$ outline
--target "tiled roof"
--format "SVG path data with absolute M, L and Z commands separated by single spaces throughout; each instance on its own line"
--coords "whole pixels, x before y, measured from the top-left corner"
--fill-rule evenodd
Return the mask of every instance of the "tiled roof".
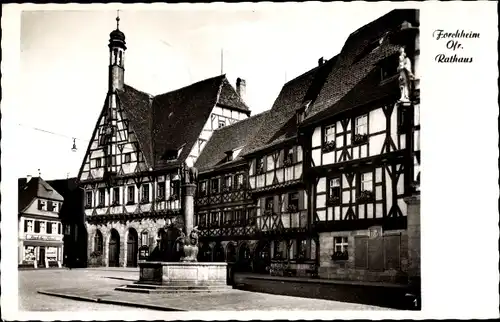
M 25 179 L 19 179 L 18 182 L 19 193 L 18 198 L 18 209 L 20 213 L 24 209 L 31 203 L 34 198 L 40 198 L 53 200 L 58 201 L 64 201 L 64 198 L 50 185 L 40 177 L 33 177 L 27 184 Z
M 200 172 L 209 170 L 220 165 L 222 167 L 226 165 L 233 164 L 239 160 L 242 160 L 240 154 L 233 159 L 233 161 L 222 163 L 226 157 L 226 152 L 229 151 L 244 147 L 256 134 L 259 130 L 262 122 L 269 113 L 269 111 L 266 111 L 230 125 L 215 130 L 210 139 L 202 151 L 195 164 Z
M 141 149 L 149 166 L 156 169 L 166 167 L 169 163 L 162 159 L 166 151 L 184 148 L 177 161 L 184 161 L 195 143 L 213 108 L 217 103 L 250 114 L 249 109 L 239 97 L 235 90 L 228 81 L 225 75 L 216 76 L 170 92 L 153 97 L 130 86 L 125 85 L 124 89 L 118 92 L 121 107 L 132 128 L 135 132 Z
M 296 135 L 297 126 L 296 111 L 307 101 L 314 101 L 323 85 L 325 78 L 329 73 L 336 60 L 335 57 L 322 65 L 314 68 L 292 80 L 286 83 L 275 101 L 269 113 L 261 124 L 261 129 L 254 138 L 242 151 L 242 155 L 250 154 L 283 141 Z
M 405 21 L 409 22 L 414 26 L 418 26 L 418 11 L 413 9 L 400 9 L 394 10 L 374 21 L 366 25 L 350 35 L 345 44 L 334 67 L 328 76 L 325 84 L 316 101 L 311 107 L 306 119 L 302 124 L 309 124 L 328 114 L 332 115 L 339 112 L 339 108 L 344 110 L 350 107 L 344 104 L 341 106 L 337 104 L 346 94 L 350 92 L 356 87 L 361 90 L 358 84 L 374 72 L 379 62 L 390 56 L 398 53 L 399 45 L 390 40 L 391 34 L 400 28 L 401 24 Z M 381 43 L 378 47 L 371 49 L 373 44 L 381 39 Z M 372 82 L 370 86 L 375 87 L 373 93 L 377 92 L 378 84 Z

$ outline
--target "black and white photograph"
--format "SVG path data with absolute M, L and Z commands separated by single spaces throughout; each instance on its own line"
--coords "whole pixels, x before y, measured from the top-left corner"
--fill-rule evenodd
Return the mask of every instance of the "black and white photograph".
M 495 205 L 479 214 L 468 213 L 479 191 L 462 195 L 461 178 L 448 179 L 444 158 L 460 158 L 446 143 L 466 154 L 473 143 L 459 140 L 465 133 L 456 133 L 468 119 L 453 112 L 461 98 L 446 99 L 448 89 L 436 86 L 441 76 L 474 82 L 459 71 L 479 75 L 486 64 L 485 48 L 490 49 L 495 62 L 498 31 L 480 27 L 482 9 L 450 9 L 453 23 L 436 24 L 436 11 L 422 3 L 302 3 L 190 4 L 17 5 L 16 35 L 2 39 L 2 53 L 7 40 L 13 39 L 15 63 L 2 65 L 2 91 L 9 94 L 2 103 L 2 179 L 9 175 L 9 184 L 2 182 L 2 272 L 2 290 L 9 287 L 9 301 L 2 295 L 2 310 L 9 305 L 13 313 L 58 313 L 57 320 L 97 317 L 108 311 L 110 320 L 124 314 L 125 319 L 176 316 L 191 312 L 197 320 L 232 312 L 231 319 L 273 319 L 284 313 L 288 319 L 317 318 L 315 313 L 329 311 L 325 318 L 359 318 L 432 317 L 428 308 L 448 299 L 441 295 L 474 285 L 498 285 L 498 252 L 490 254 L 499 238 L 496 226 L 482 242 L 471 242 L 482 234 L 480 223 L 463 222 L 465 218 L 485 216 L 482 225 L 499 215 Z M 493 82 L 483 111 L 473 112 L 490 116 L 488 145 L 498 161 L 496 122 L 498 115 L 498 89 Z M 459 268 L 461 273 L 472 270 L 471 255 L 492 258 L 473 275 L 491 271 L 488 281 L 461 281 L 462 276 L 436 277 Z M 498 288 L 474 296 L 488 296 L 483 315 L 498 318 Z M 498 202 L 498 185 L 482 195 L 486 206 Z M 457 25 L 465 11 L 474 17 L 476 25 Z M 453 316 L 448 303 L 434 317 Z M 454 231 L 454 219 L 469 228 L 470 232 Z M 460 254 L 456 262 L 443 269 L 446 258 Z M 497 181 L 497 166 L 484 171 Z M 457 95 L 479 95 L 470 91 L 454 89 Z M 255 317 L 239 311 L 264 312 Z M 478 246 L 490 255 L 474 254 Z M 496 13 L 488 26 L 498 26 Z M 447 285 L 433 293 L 440 281 Z M 6 85 L 12 74 L 17 79 Z M 486 75 L 483 81 L 497 79 Z

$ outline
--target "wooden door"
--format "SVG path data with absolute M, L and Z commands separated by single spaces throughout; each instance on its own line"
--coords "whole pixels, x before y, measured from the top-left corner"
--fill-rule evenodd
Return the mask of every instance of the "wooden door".
M 138 238 L 137 234 L 131 231 L 128 236 L 127 247 L 127 266 L 130 267 L 137 267 L 138 242 Z
M 119 242 L 118 238 L 115 237 L 117 236 L 112 236 L 109 243 L 109 254 L 108 259 L 110 268 L 111 267 L 118 267 L 119 265 Z
M 38 267 L 45 267 L 45 257 L 46 259 L 45 251 L 45 247 L 42 247 L 42 245 L 39 249 L 39 256 L 38 263 Z

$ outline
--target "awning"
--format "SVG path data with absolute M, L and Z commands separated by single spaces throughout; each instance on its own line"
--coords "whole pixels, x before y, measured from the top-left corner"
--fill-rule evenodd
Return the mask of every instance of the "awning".
M 24 240 L 23 243 L 26 246 L 44 246 L 51 247 L 49 246 L 55 247 L 62 246 L 64 242 L 60 241 L 48 241 L 30 240 Z

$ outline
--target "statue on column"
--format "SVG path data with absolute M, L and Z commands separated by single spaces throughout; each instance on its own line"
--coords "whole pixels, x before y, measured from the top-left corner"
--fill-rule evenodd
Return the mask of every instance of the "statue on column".
M 399 76 L 398 81 L 399 79 L 399 85 L 401 93 L 400 102 L 410 102 L 410 98 L 411 86 L 413 79 L 414 81 L 414 76 L 412 72 L 411 61 L 407 56 L 405 52 L 405 48 L 401 47 L 399 50 L 400 55 L 399 58 L 399 63 L 398 70 Z
M 182 182 L 185 184 L 194 184 L 197 182 L 198 176 L 198 172 L 197 168 L 193 167 L 188 167 L 184 162 L 181 168 L 182 178 Z

